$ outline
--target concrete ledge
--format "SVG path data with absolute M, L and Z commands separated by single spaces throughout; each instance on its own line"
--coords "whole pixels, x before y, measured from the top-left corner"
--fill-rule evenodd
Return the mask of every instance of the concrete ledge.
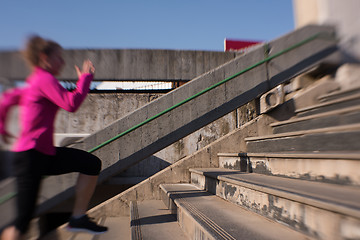
M 58 78 L 66 80 L 73 80 L 77 79 L 76 72 L 73 66 L 76 65 L 80 66 L 85 59 L 91 59 L 97 69 L 96 73 L 95 80 L 140 80 L 144 79 L 169 80 L 171 79 L 178 80 L 184 79 L 189 80 L 214 68 L 223 63 L 235 58 L 238 53 L 230 52 L 171 50 L 135 49 L 81 49 L 73 50 L 65 49 L 63 54 L 66 64 L 61 74 Z M 24 79 L 29 75 L 29 70 L 19 51 L 0 51 L 0 77 L 6 78 L 12 80 L 19 80 Z

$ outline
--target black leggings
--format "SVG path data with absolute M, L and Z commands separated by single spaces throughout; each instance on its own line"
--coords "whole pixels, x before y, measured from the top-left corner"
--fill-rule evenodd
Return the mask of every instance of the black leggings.
M 25 233 L 28 227 L 35 210 L 36 202 L 42 177 L 49 175 L 56 175 L 74 172 L 79 172 L 88 175 L 97 176 L 101 169 L 101 162 L 99 158 L 87 152 L 77 149 L 63 148 L 56 148 L 56 155 L 46 155 L 39 152 L 34 149 L 22 152 L 16 152 L 14 156 L 14 171 L 17 181 L 17 217 L 15 218 L 14 225 L 21 233 Z

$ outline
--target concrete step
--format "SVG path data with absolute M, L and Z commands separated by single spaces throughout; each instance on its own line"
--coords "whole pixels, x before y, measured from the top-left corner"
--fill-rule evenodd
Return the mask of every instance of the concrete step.
M 220 168 L 238 170 L 244 172 L 250 172 L 278 176 L 307 180 L 345 185 L 360 186 L 360 173 L 358 169 L 360 169 L 360 151 L 356 152 L 348 152 L 344 153 L 334 152 L 321 152 L 316 153 L 312 152 L 284 153 L 219 153 L 218 155 Z
M 349 107 L 346 108 L 317 114 L 302 117 L 295 118 L 289 120 L 272 123 L 271 125 L 274 134 L 287 132 L 294 131 L 308 130 L 311 129 L 328 127 L 359 123 L 360 123 L 360 105 Z
M 107 217 L 104 223 L 104 225 L 108 227 L 109 231 L 99 236 L 99 238 L 93 238 L 93 240 L 97 239 L 98 240 L 115 240 L 126 239 L 130 239 L 131 234 L 130 233 L 130 218 L 125 216 L 121 217 Z
M 252 173 L 242 173 L 238 171 L 215 168 L 210 169 L 191 169 L 191 178 L 193 183 L 196 183 L 199 188 L 203 188 L 230 202 L 236 204 L 261 215 L 290 227 L 317 239 L 360 239 L 360 189 L 353 187 L 322 183 L 264 175 Z
M 360 151 L 360 124 L 350 124 L 341 126 L 323 128 L 317 129 L 275 134 L 257 137 L 251 137 L 245 138 L 247 145 L 247 152 L 252 152 L 256 153 L 263 152 L 307 152 L 330 151 Z
M 324 112 L 336 110 L 341 109 L 352 106 L 359 105 L 360 105 L 360 93 L 356 93 L 349 96 L 344 96 L 346 97 L 339 98 L 321 103 L 308 107 L 300 109 L 297 109 L 295 112 L 298 117 L 308 116 L 314 114 L 322 113 Z
M 163 191 L 164 200 L 171 209 L 172 205 L 177 212 L 179 223 L 190 239 L 225 239 L 229 240 L 242 239 L 251 239 L 255 240 L 259 239 L 312 239 L 306 236 L 260 216 L 235 205 L 222 199 L 191 184 L 164 184 L 160 186 Z
M 147 200 L 142 202 L 132 201 L 131 204 L 131 240 L 142 240 L 140 239 L 148 240 L 166 240 L 170 239 L 175 240 L 183 240 L 188 239 L 182 230 L 177 222 L 176 214 L 172 214 L 170 210 L 165 207 L 164 203 L 160 200 Z
M 130 218 L 126 216 L 118 216 L 116 217 L 105 217 L 98 219 L 97 223 L 106 226 L 109 228 L 108 232 L 99 235 L 95 235 L 86 233 L 73 233 L 66 230 L 67 223 L 61 226 L 55 230 L 40 239 L 45 240 L 51 240 L 55 239 L 60 240 L 109 240 L 126 239 L 130 239 Z
M 331 101 L 336 99 L 348 96 L 355 94 L 360 93 L 360 88 L 356 88 L 352 89 L 342 90 L 332 92 L 318 97 L 318 100 L 321 102 Z

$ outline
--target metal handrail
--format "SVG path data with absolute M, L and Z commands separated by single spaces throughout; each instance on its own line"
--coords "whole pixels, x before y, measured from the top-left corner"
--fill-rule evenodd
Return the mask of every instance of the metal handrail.
M 305 39 L 296 44 L 293 45 L 285 49 L 254 64 L 231 76 L 209 87 L 186 99 L 159 113 L 134 126 L 112 138 L 93 148 L 87 151 L 90 153 L 92 153 L 101 148 L 107 145 L 123 136 L 152 121 L 161 116 L 192 100 L 217 87 L 231 80 L 232 79 L 249 71 L 260 65 L 270 61 L 273 59 L 278 57 L 290 51 L 308 43 L 318 38 L 330 40 L 335 40 L 334 36 L 329 37 L 328 33 L 317 33 L 308 38 Z M 7 201 L 16 196 L 16 192 L 11 192 L 0 198 L 0 205 Z M 265 49 L 268 49 L 268 44 L 269 43 L 265 44 Z

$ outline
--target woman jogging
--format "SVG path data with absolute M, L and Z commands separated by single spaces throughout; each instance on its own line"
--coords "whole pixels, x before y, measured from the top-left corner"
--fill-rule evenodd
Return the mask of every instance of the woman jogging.
M 101 161 L 95 156 L 79 149 L 54 147 L 53 143 L 54 123 L 55 117 L 59 107 L 73 113 L 77 110 L 87 95 L 95 69 L 92 63 L 88 60 L 84 61 L 82 68 L 74 66 L 79 78 L 76 89 L 70 92 L 63 88 L 55 76 L 60 73 L 64 64 L 61 46 L 55 42 L 34 36 L 29 39 L 24 52 L 25 58 L 32 68 L 32 72 L 26 81 L 26 87 L 5 92 L 0 100 L 0 133 L 6 143 L 10 137 L 5 128 L 6 116 L 10 108 L 15 105 L 20 105 L 21 132 L 12 150 L 14 154 L 14 171 L 17 181 L 17 213 L 14 223 L 5 229 L 1 235 L 3 240 L 18 239 L 25 234 L 35 210 L 37 198 L 42 177 L 46 175 L 55 175 L 73 172 L 80 172 L 75 189 L 75 202 L 72 215 L 67 228 L 70 231 L 85 231 L 95 234 L 106 232 L 107 228 L 96 224 L 87 217 L 86 212 L 88 205 L 96 186 L 98 175 L 101 169 Z

